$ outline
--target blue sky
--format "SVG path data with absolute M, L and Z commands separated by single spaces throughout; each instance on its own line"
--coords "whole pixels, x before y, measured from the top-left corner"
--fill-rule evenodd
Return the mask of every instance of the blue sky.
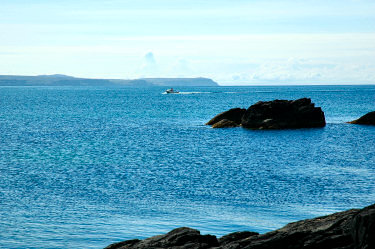
M 79 77 L 122 78 L 155 77 L 210 77 L 222 84 L 244 85 L 249 84 L 375 84 L 375 1 L 357 0 L 328 1 L 314 0 L 295 1 L 265 0 L 235 0 L 231 1 L 215 0 L 208 1 L 198 0 L 140 0 L 136 1 L 116 0 L 50 1 L 44 0 L 1 0 L 0 13 L 0 74 L 32 75 L 61 73 Z

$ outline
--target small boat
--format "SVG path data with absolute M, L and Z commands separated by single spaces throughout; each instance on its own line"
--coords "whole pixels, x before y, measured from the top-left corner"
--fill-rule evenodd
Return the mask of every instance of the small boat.
M 179 93 L 179 91 L 177 91 L 172 88 L 168 89 L 164 92 L 168 94 Z

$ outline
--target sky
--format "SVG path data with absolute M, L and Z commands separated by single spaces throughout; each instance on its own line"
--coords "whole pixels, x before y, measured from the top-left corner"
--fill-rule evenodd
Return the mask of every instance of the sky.
M 208 77 L 223 85 L 302 84 L 375 84 L 375 0 L 369 0 L 223 0 L 29 0 L 0 0 L 0 74 L 16 75 L 66 74 L 71 76 L 93 78 L 129 79 L 145 77 Z

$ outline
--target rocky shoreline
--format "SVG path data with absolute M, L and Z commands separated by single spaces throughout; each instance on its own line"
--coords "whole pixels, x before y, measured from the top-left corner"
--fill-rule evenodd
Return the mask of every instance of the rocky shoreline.
M 112 244 L 104 249 L 161 249 L 165 248 L 178 249 L 297 249 L 301 248 L 308 249 L 375 249 L 375 204 L 362 209 L 353 209 L 324 216 L 291 223 L 280 229 L 263 234 L 248 231 L 231 233 L 220 238 L 212 235 L 201 235 L 199 231 L 191 228 L 183 227 L 175 229 L 166 234 L 152 237 L 142 240 L 135 239 Z

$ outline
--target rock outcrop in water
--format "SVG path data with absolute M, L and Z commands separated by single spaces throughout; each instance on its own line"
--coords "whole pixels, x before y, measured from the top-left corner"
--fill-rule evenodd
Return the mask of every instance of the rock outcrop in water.
M 371 125 L 375 125 L 375 111 L 368 113 L 365 115 L 356 120 L 349 122 L 348 123 L 354 124 Z
M 306 128 L 323 127 L 326 125 L 324 113 L 320 107 L 315 107 L 314 103 L 311 103 L 311 99 L 307 98 L 303 98 L 295 100 L 274 100 L 265 102 L 261 101 L 249 107 L 247 110 L 238 108 L 231 109 L 216 116 L 205 124 L 210 125 L 214 128 L 222 128 L 240 126 L 253 129 L 287 129 Z
M 159 235 L 143 240 L 130 240 L 110 245 L 105 249 L 145 249 L 156 248 L 160 249 L 164 248 L 179 249 L 246 249 L 298 249 L 302 248 L 307 249 L 371 249 L 375 248 L 375 204 L 363 209 L 354 209 L 325 216 L 291 223 L 280 229 L 264 234 L 260 234 L 252 232 L 237 232 L 226 235 L 218 239 L 214 236 L 210 235 L 203 235 L 197 230 L 185 227 L 175 229 L 164 235 Z

